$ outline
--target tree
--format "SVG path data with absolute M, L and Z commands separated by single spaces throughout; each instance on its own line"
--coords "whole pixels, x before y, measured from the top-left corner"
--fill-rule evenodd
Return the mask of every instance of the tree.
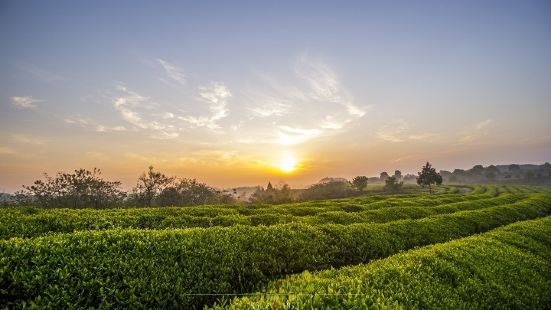
M 288 184 L 283 184 L 280 188 L 276 188 L 271 185 L 270 181 L 266 189 L 260 188 L 252 194 L 249 200 L 252 203 L 265 203 L 276 204 L 292 202 L 293 200 L 291 189 Z
M 368 183 L 368 178 L 365 176 L 357 176 L 353 179 L 352 183 L 360 192 L 364 192 L 362 191 L 367 187 Z
M 163 190 L 170 185 L 173 180 L 173 178 L 166 176 L 160 172 L 154 171 L 154 167 L 150 166 L 148 171 L 143 173 L 138 179 L 136 187 L 133 190 L 139 201 L 145 205 L 151 207 L 154 198 Z
M 385 181 L 385 183 L 384 190 L 389 192 L 396 193 L 401 191 L 403 184 L 403 182 L 398 182 L 396 177 L 394 176 L 390 177 Z
M 304 190 L 301 196 L 301 200 L 329 199 L 342 198 L 354 195 L 356 192 L 351 186 L 350 182 L 336 181 L 328 181 L 330 182 L 319 183 L 315 184 Z
M 71 208 L 92 207 L 96 208 L 117 206 L 121 204 L 127 194 L 119 189 L 121 183 L 117 181 L 107 181 L 102 179 L 100 169 L 94 168 L 93 171 L 82 169 L 74 170 L 74 173 L 69 173 L 59 172 L 54 178 L 44 174 L 45 180 L 37 180 L 30 186 L 23 186 L 24 190 L 16 193 L 16 200 L 20 203 L 31 204 L 35 203 L 43 207 L 66 207 Z
M 383 181 L 387 181 L 385 180 L 389 178 L 389 174 L 386 172 L 381 172 L 380 176 L 380 180 Z
M 442 176 L 438 173 L 436 172 L 435 167 L 434 169 L 428 161 L 425 166 L 422 167 L 422 171 L 418 173 L 417 184 L 423 187 L 428 186 L 429 188 L 429 193 L 432 194 L 432 184 L 441 185 L 442 181 Z
M 232 199 L 229 199 L 231 195 L 219 191 L 203 183 L 198 182 L 196 179 L 188 179 L 185 178 L 181 179 L 176 179 L 168 186 L 161 190 L 161 191 L 156 199 L 157 204 L 161 206 L 170 206 L 168 205 L 184 206 L 205 204 L 226 203 Z
M 395 179 L 398 181 L 400 181 L 402 178 L 402 174 L 400 170 L 395 170 L 394 175 Z
M 485 173 L 486 180 L 487 179 L 491 181 L 494 181 L 496 178 L 496 174 L 495 172 L 491 170 L 487 170 Z

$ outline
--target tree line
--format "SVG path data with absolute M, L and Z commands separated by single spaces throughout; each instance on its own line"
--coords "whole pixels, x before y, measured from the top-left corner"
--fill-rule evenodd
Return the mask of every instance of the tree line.
M 218 190 L 194 179 L 169 177 L 151 167 L 137 178 L 137 182 L 130 192 L 126 192 L 121 189 L 121 181 L 107 181 L 102 178 L 100 169 L 95 168 L 91 171 L 84 169 L 79 169 L 71 173 L 60 172 L 54 177 L 44 174 L 44 180 L 36 180 L 31 186 L 23 186 L 23 190 L 14 193 L 14 199 L 17 204 L 26 205 L 36 205 L 42 207 L 81 208 L 85 207 L 102 208 L 129 206 L 141 206 L 145 207 L 177 205 L 181 206 L 205 204 L 212 204 L 233 203 L 234 199 L 229 193 Z
M 105 208 L 131 206 L 138 207 L 186 206 L 208 204 L 230 204 L 238 202 L 229 191 L 216 189 L 195 179 L 180 178 L 168 176 L 156 170 L 151 166 L 138 177 L 134 187 L 128 192 L 121 189 L 121 182 L 104 180 L 101 175 L 101 170 L 96 168 L 91 171 L 84 169 L 79 169 L 71 173 L 60 172 L 53 176 L 45 174 L 43 179 L 35 181 L 32 185 L 24 186 L 22 190 L 15 193 L 13 199 L 16 204 L 23 205 L 34 205 L 47 208 Z M 299 191 L 291 189 L 289 185 L 285 184 L 277 188 L 268 183 L 267 187 L 256 190 L 249 198 L 248 203 L 265 203 L 274 204 L 321 199 L 332 199 L 363 195 L 368 187 L 369 178 L 365 176 L 357 176 L 350 181 L 336 178 L 326 178 L 304 190 Z M 432 194 L 432 186 L 442 184 L 442 176 L 427 162 L 417 176 L 417 184 L 428 188 Z M 398 169 L 393 176 L 385 175 L 383 191 L 390 193 L 401 193 L 404 182 Z

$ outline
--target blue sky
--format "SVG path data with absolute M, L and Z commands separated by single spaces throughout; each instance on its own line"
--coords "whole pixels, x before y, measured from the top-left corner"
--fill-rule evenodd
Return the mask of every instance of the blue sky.
M 546 162 L 551 154 L 551 3 L 547 1 L 383 1 L 334 2 L 316 1 L 172 1 L 3 1 L 0 5 L 0 148 L 1 166 L 0 187 L 10 190 L 47 172 L 97 166 L 129 183 L 150 163 L 172 174 L 198 178 L 218 186 L 264 183 L 268 179 L 285 181 L 300 187 L 328 175 L 347 177 L 395 169 L 413 172 L 423 161 L 432 160 L 437 168 L 469 167 L 477 163 Z M 278 171 L 278 162 L 292 157 L 297 166 L 293 173 Z

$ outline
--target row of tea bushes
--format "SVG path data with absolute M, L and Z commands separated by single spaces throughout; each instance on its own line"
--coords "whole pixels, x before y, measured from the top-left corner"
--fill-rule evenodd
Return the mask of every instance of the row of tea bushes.
M 520 222 L 483 234 L 410 251 L 368 264 L 324 271 L 314 274 L 307 272 L 272 283 L 260 293 L 235 299 L 229 303 L 222 301 L 214 308 L 220 309 L 368 309 L 394 308 L 399 309 L 544 309 L 551 306 L 551 216 L 536 220 Z
M 437 216 L 416 220 L 404 220 L 383 224 L 323 225 L 293 224 L 269 226 L 236 226 L 224 228 L 193 229 L 84 231 L 29 239 L 14 238 L 0 241 L 0 304 L 10 307 L 35 306 L 41 308 L 64 308 L 70 305 L 80 308 L 96 307 L 111 308 L 199 308 L 216 301 L 218 296 L 209 294 L 250 292 L 270 280 L 306 270 L 317 270 L 357 263 L 363 263 L 415 247 L 441 242 L 482 232 L 517 221 L 540 217 L 551 213 L 551 195 L 535 195 L 528 199 L 513 204 Z
M 5 212 L 0 212 L 0 239 L 7 239 L 13 237 L 32 237 L 44 235 L 54 232 L 71 232 L 79 230 L 99 230 L 121 228 L 155 229 L 222 226 L 245 225 L 271 225 L 298 222 L 314 224 L 326 224 L 330 223 L 345 224 L 372 222 L 382 223 L 402 219 L 427 217 L 433 215 L 451 213 L 462 210 L 469 210 L 515 202 L 528 196 L 527 194 L 502 194 L 495 197 L 480 196 L 477 200 L 469 200 L 456 202 L 448 197 L 438 200 L 443 204 L 426 206 L 410 205 L 408 199 L 402 199 L 396 207 L 393 202 L 387 202 L 387 206 L 372 209 L 370 205 L 364 206 L 359 205 L 355 207 L 349 204 L 345 207 L 311 208 L 306 211 L 316 211 L 313 216 L 304 211 L 301 213 L 308 215 L 298 216 L 290 215 L 284 207 L 274 206 L 269 209 L 275 210 L 282 207 L 282 213 L 254 213 L 247 215 L 236 213 L 235 209 L 205 206 L 201 209 L 171 208 L 104 209 L 58 209 L 36 210 L 32 212 L 12 209 Z M 300 211 L 308 207 L 295 207 Z

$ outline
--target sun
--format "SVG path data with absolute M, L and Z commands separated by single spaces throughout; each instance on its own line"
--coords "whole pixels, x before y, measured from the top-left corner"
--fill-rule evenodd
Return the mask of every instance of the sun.
M 277 166 L 282 171 L 286 173 L 288 173 L 292 172 L 297 169 L 298 160 L 293 156 L 289 154 L 285 154 L 281 159 Z

